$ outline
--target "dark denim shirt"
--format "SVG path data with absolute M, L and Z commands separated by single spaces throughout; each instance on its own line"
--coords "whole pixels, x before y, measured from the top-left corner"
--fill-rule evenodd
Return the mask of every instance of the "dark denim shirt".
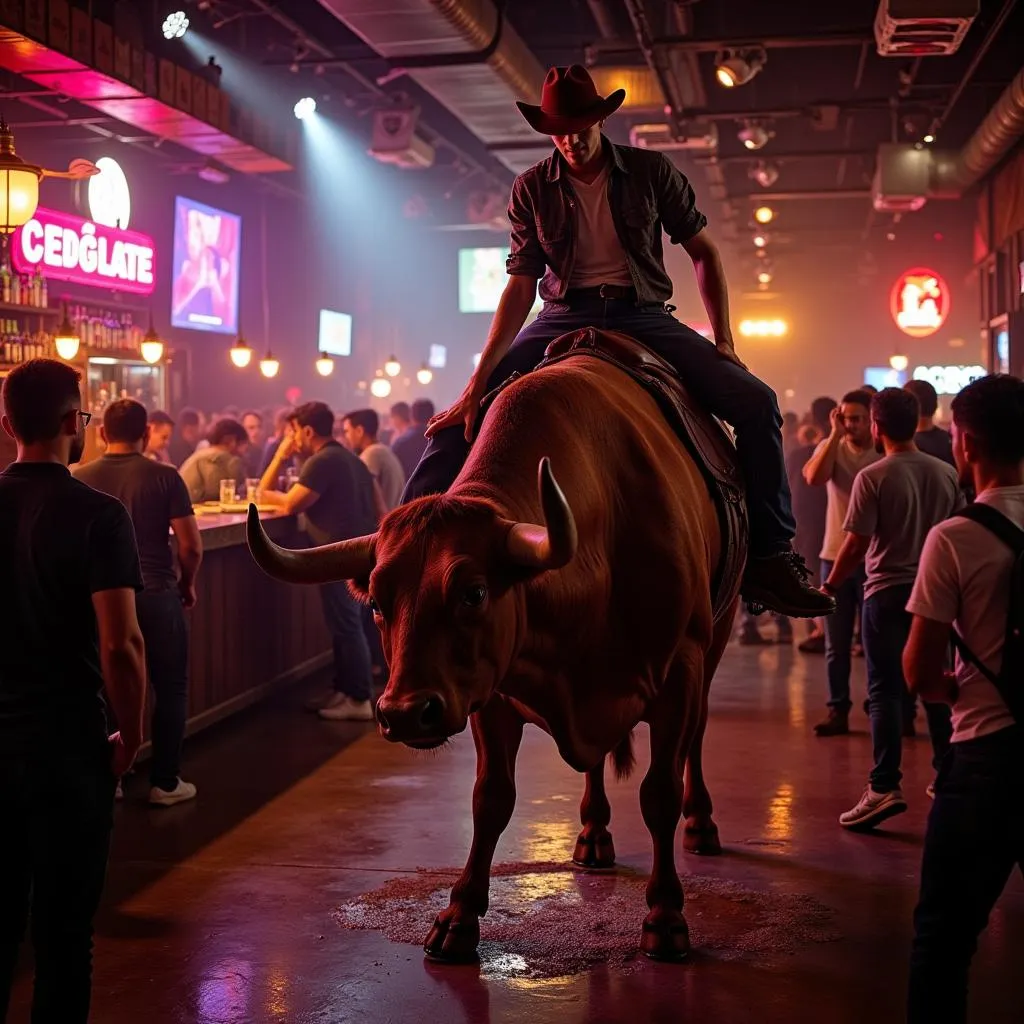
M 673 244 L 684 244 L 706 227 L 707 219 L 697 208 L 694 192 L 688 181 L 662 152 L 615 145 L 603 137 L 604 147 L 612 162 L 608 193 L 612 215 L 640 304 L 667 302 L 672 293 L 672 283 L 665 269 L 663 254 L 663 228 Z M 576 262 L 577 202 L 562 156 L 555 150 L 552 155 L 519 175 L 514 183 L 508 213 L 511 226 L 511 250 L 506 273 L 541 279 L 539 292 L 544 301 L 556 301 L 564 297 Z

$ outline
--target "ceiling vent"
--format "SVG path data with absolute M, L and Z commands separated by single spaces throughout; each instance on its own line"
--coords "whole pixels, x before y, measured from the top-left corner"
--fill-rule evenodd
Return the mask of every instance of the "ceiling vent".
M 917 211 L 924 206 L 928 197 L 932 157 L 929 150 L 909 144 L 887 144 L 879 146 L 875 175 L 872 186 L 872 200 L 874 209 L 879 212 L 898 213 Z
M 717 128 L 713 122 L 706 124 L 695 124 L 689 127 L 691 133 L 682 139 L 674 139 L 670 128 L 667 124 L 636 124 L 630 130 L 630 145 L 639 148 L 661 151 L 680 151 L 713 152 L 717 149 L 718 139 Z
M 875 20 L 874 29 L 878 55 L 894 57 L 947 56 L 956 53 L 979 11 L 979 0 L 880 0 Z
M 380 162 L 393 164 L 405 169 L 423 169 L 433 165 L 435 152 L 432 146 L 416 134 L 419 112 L 417 107 L 398 107 L 375 111 L 369 154 Z

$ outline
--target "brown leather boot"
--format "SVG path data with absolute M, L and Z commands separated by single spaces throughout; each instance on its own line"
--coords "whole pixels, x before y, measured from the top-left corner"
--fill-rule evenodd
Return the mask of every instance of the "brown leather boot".
M 742 599 L 756 608 L 772 611 L 794 618 L 814 618 L 829 615 L 835 611 L 835 600 L 814 587 L 810 581 L 810 574 L 802 558 L 790 550 L 766 557 L 748 559 L 741 588 Z
M 849 724 L 849 711 L 830 707 L 827 718 L 814 727 L 815 735 L 824 737 L 831 736 L 846 735 L 850 733 Z

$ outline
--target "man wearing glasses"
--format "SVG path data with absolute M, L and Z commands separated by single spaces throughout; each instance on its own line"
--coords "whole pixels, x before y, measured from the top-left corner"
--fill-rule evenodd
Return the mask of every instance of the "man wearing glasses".
M 33 1020 L 80 1024 L 88 1020 L 91 984 L 92 921 L 103 889 L 116 779 L 130 767 L 140 745 L 145 678 L 143 639 L 136 618 L 135 593 L 143 587 L 135 539 L 128 513 L 117 500 L 73 479 L 67 467 L 81 457 L 89 414 L 80 410 L 79 373 L 62 362 L 38 359 L 16 367 L 4 381 L 2 427 L 17 442 L 17 459 L 0 476 L 0 807 L 4 827 L 0 861 L 0 1021 L 6 1017 L 17 953 L 31 911 L 35 962 Z M 121 731 L 108 737 L 100 692 L 104 686 Z

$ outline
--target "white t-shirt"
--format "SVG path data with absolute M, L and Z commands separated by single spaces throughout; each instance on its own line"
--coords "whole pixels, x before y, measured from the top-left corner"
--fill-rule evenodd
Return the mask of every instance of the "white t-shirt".
M 982 525 L 956 516 L 934 527 L 926 540 L 915 585 L 907 609 L 910 613 L 955 627 L 971 651 L 993 674 L 1000 672 L 1008 609 L 1010 580 L 1014 558 L 1012 552 Z M 969 740 L 997 732 L 1014 724 L 1013 718 L 994 685 L 973 665 L 957 655 L 955 668 L 959 694 L 952 713 L 954 742 Z M 1000 511 L 1018 526 L 1024 527 L 1024 486 L 987 489 L 976 498 Z
M 604 284 L 631 286 L 633 282 L 626 260 L 626 256 L 614 224 L 609 199 L 609 168 L 607 165 L 591 183 L 570 176 L 571 186 L 577 198 L 577 235 L 576 258 L 569 284 L 570 288 L 592 287 Z
M 826 482 L 827 502 L 825 532 L 820 558 L 835 562 L 844 539 L 844 529 L 854 480 L 861 469 L 876 462 L 883 457 L 870 445 L 864 450 L 854 447 L 845 436 L 837 447 L 832 477 Z M 820 442 L 815 454 L 829 443 L 827 439 Z
M 401 463 L 396 455 L 386 445 L 376 442 L 363 450 L 359 456 L 379 484 L 388 510 L 394 509 L 399 504 L 405 483 L 405 474 Z

